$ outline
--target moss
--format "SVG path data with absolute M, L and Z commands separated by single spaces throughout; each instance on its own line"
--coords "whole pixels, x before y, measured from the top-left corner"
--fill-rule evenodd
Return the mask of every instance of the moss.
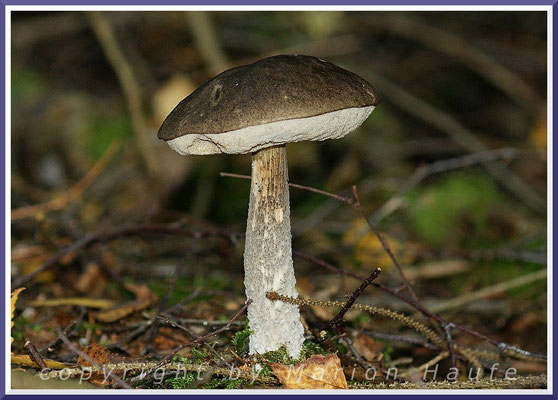
M 196 381 L 197 377 L 195 372 L 186 372 L 183 377 L 178 377 L 167 379 L 164 383 L 174 389 L 185 389 L 192 388 Z
M 272 376 L 273 374 L 273 372 L 271 368 L 268 364 L 264 363 L 259 365 L 261 366 L 261 370 L 259 372 L 259 376 Z
M 250 335 L 253 331 L 250 330 L 248 326 L 248 321 L 246 321 L 246 325 L 244 329 L 235 333 L 232 340 L 234 346 L 237 354 L 242 355 L 246 353 L 248 349 L 248 340 Z
M 495 238 L 490 236 L 489 223 L 491 215 L 504 212 L 504 204 L 495 184 L 491 178 L 474 173 L 461 172 L 446 176 L 427 186 L 417 188 L 409 193 L 408 197 L 409 205 L 408 209 L 410 225 L 419 238 L 433 245 L 481 245 L 485 246 L 489 243 L 500 243 L 504 238 L 500 234 Z
M 306 359 L 315 354 L 326 355 L 329 353 L 318 344 L 318 343 L 310 341 L 306 341 L 303 343 L 303 347 L 301 353 L 301 359 Z
M 391 362 L 393 357 L 392 356 L 395 350 L 392 344 L 386 342 L 385 345 L 384 349 L 382 352 L 385 363 L 387 363 Z
M 209 355 L 209 350 L 206 349 L 200 350 L 194 347 L 191 347 L 191 351 L 193 358 L 193 363 L 196 364 L 201 364 Z
M 235 379 L 219 378 L 215 378 L 201 386 L 206 389 L 239 389 L 243 387 L 247 382 L 245 379 L 241 378 Z
M 281 346 L 278 350 L 272 351 L 259 355 L 263 361 L 273 363 L 294 364 L 296 360 L 291 357 L 285 347 Z

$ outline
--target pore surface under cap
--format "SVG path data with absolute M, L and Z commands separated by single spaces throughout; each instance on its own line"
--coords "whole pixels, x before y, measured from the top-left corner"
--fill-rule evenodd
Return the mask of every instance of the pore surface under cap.
M 359 76 L 328 62 L 314 57 L 298 55 L 283 55 L 263 59 L 252 64 L 227 70 L 208 81 L 179 103 L 163 123 L 158 133 L 158 137 L 168 141 L 186 135 L 214 135 L 279 121 L 312 117 L 349 108 L 358 108 L 374 106 L 378 103 L 378 98 L 373 87 Z
M 323 140 L 341 138 L 356 129 L 370 114 L 374 110 L 373 106 L 358 108 L 349 108 L 312 117 L 284 120 L 256 126 L 252 126 L 219 134 L 191 134 L 178 137 L 167 142 L 172 149 L 183 155 L 203 155 L 224 153 L 229 154 L 242 154 L 256 151 L 268 147 L 293 142 L 311 140 Z

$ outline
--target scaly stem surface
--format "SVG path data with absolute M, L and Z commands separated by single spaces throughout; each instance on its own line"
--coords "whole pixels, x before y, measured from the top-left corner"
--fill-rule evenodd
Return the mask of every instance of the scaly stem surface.
M 298 306 L 281 302 L 273 302 L 266 298 L 266 293 L 272 291 L 292 297 L 297 297 L 292 255 L 287 159 L 285 145 L 263 149 L 252 154 L 252 174 L 244 258 L 246 296 L 253 301 L 248 308 L 248 316 L 250 328 L 253 332 L 249 339 L 250 354 L 273 351 L 284 345 L 291 357 L 298 358 L 304 338 Z

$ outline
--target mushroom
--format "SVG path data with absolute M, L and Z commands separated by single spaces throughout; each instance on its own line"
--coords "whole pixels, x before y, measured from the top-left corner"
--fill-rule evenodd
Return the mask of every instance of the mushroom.
M 248 308 L 249 325 L 252 332 L 249 338 L 249 354 L 270 352 L 284 346 L 291 357 L 298 358 L 304 339 L 298 305 L 270 301 L 265 294 L 271 291 L 297 298 L 292 257 L 286 143 L 308 140 L 323 140 L 343 137 L 361 125 L 378 103 L 378 97 L 373 87 L 359 76 L 335 65 L 315 57 L 300 55 L 281 55 L 263 59 L 252 64 L 230 69 L 209 80 L 180 102 L 163 123 L 158 133 L 158 138 L 165 140 L 172 149 L 183 155 L 234 154 L 252 153 L 252 172 L 244 257 L 246 297 L 252 301 Z

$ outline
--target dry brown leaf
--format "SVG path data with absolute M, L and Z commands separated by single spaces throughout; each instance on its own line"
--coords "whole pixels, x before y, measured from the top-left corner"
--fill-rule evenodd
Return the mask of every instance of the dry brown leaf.
M 50 299 L 40 300 L 34 301 L 29 303 L 30 306 L 37 307 L 51 307 L 71 305 L 72 306 L 81 306 L 91 308 L 102 309 L 106 309 L 114 306 L 115 302 L 111 300 L 105 299 L 97 299 L 77 297 L 75 298 L 70 298 Z
M 22 264 L 19 268 L 19 274 L 24 275 L 31 274 L 36 270 L 41 267 L 41 266 L 45 261 L 48 257 L 36 257 L 32 261 Z M 40 283 L 49 283 L 53 281 L 56 276 L 52 270 L 45 270 L 37 275 L 33 278 L 33 282 Z
M 547 137 L 548 133 L 546 113 L 541 113 L 535 121 L 533 125 L 530 130 L 528 138 L 530 144 L 539 149 L 547 149 Z
M 383 348 L 382 344 L 378 342 L 372 338 L 368 336 L 360 334 L 353 342 L 353 345 L 358 352 L 368 361 L 372 363 L 381 361 L 383 358 L 383 354 L 382 352 Z
M 27 355 L 15 355 L 11 354 L 11 363 L 23 366 L 29 367 L 38 368 L 38 365 Z M 47 359 L 43 359 L 47 367 L 53 369 L 63 369 L 71 366 L 59 362 Z
M 11 323 L 11 327 L 12 329 L 14 325 L 13 320 L 15 309 L 15 305 L 17 301 L 19 294 L 26 288 L 22 287 L 13 291 L 11 295 L 11 314 L 10 319 Z M 11 337 L 11 342 L 12 344 L 14 340 L 13 337 Z
M 101 294 L 106 284 L 106 280 L 101 269 L 98 264 L 94 262 L 89 262 L 86 266 L 85 270 L 80 276 L 75 285 L 76 290 L 77 290 L 81 293 L 95 296 Z
M 136 301 L 141 302 L 149 300 L 149 301 L 156 302 L 158 297 L 152 292 L 149 289 L 146 285 L 140 285 L 127 283 L 125 286 L 126 289 L 134 293 L 136 297 Z
M 27 355 L 13 355 L 13 352 L 11 355 L 11 363 L 23 366 L 26 366 L 38 368 L 37 364 Z M 15 309 L 15 305 L 17 301 L 19 294 L 26 288 L 22 287 L 13 291 L 11 295 L 11 313 L 10 317 L 11 327 L 14 325 L 13 320 Z M 60 363 L 56 361 L 45 359 L 46 366 L 53 369 L 61 369 L 67 367 L 67 365 Z M 11 342 L 13 342 L 13 337 L 11 337 Z
M 285 389 L 348 389 L 348 387 L 342 367 L 339 358 L 334 353 L 327 356 L 319 355 L 314 355 L 305 361 L 294 365 L 286 365 L 278 363 L 271 363 L 270 366 L 274 374 L 280 381 Z
M 144 285 L 139 285 L 127 284 L 126 288 L 131 291 L 137 296 L 135 301 L 126 303 L 116 308 L 99 311 L 92 316 L 97 320 L 101 322 L 108 323 L 117 321 L 135 312 L 140 311 L 145 309 L 157 301 L 157 296 L 153 293 Z
M 370 229 L 366 221 L 361 218 L 355 218 L 352 223 L 350 229 L 343 235 L 343 244 L 347 246 L 353 247 L 353 254 L 355 259 L 362 265 L 373 265 L 381 268 L 386 271 L 393 267 L 393 263 L 389 255 L 385 250 L 376 236 Z M 403 264 L 411 264 L 414 260 L 412 249 L 412 244 L 403 242 L 391 236 L 384 234 L 384 237 L 390 245 L 391 249 L 397 256 Z

